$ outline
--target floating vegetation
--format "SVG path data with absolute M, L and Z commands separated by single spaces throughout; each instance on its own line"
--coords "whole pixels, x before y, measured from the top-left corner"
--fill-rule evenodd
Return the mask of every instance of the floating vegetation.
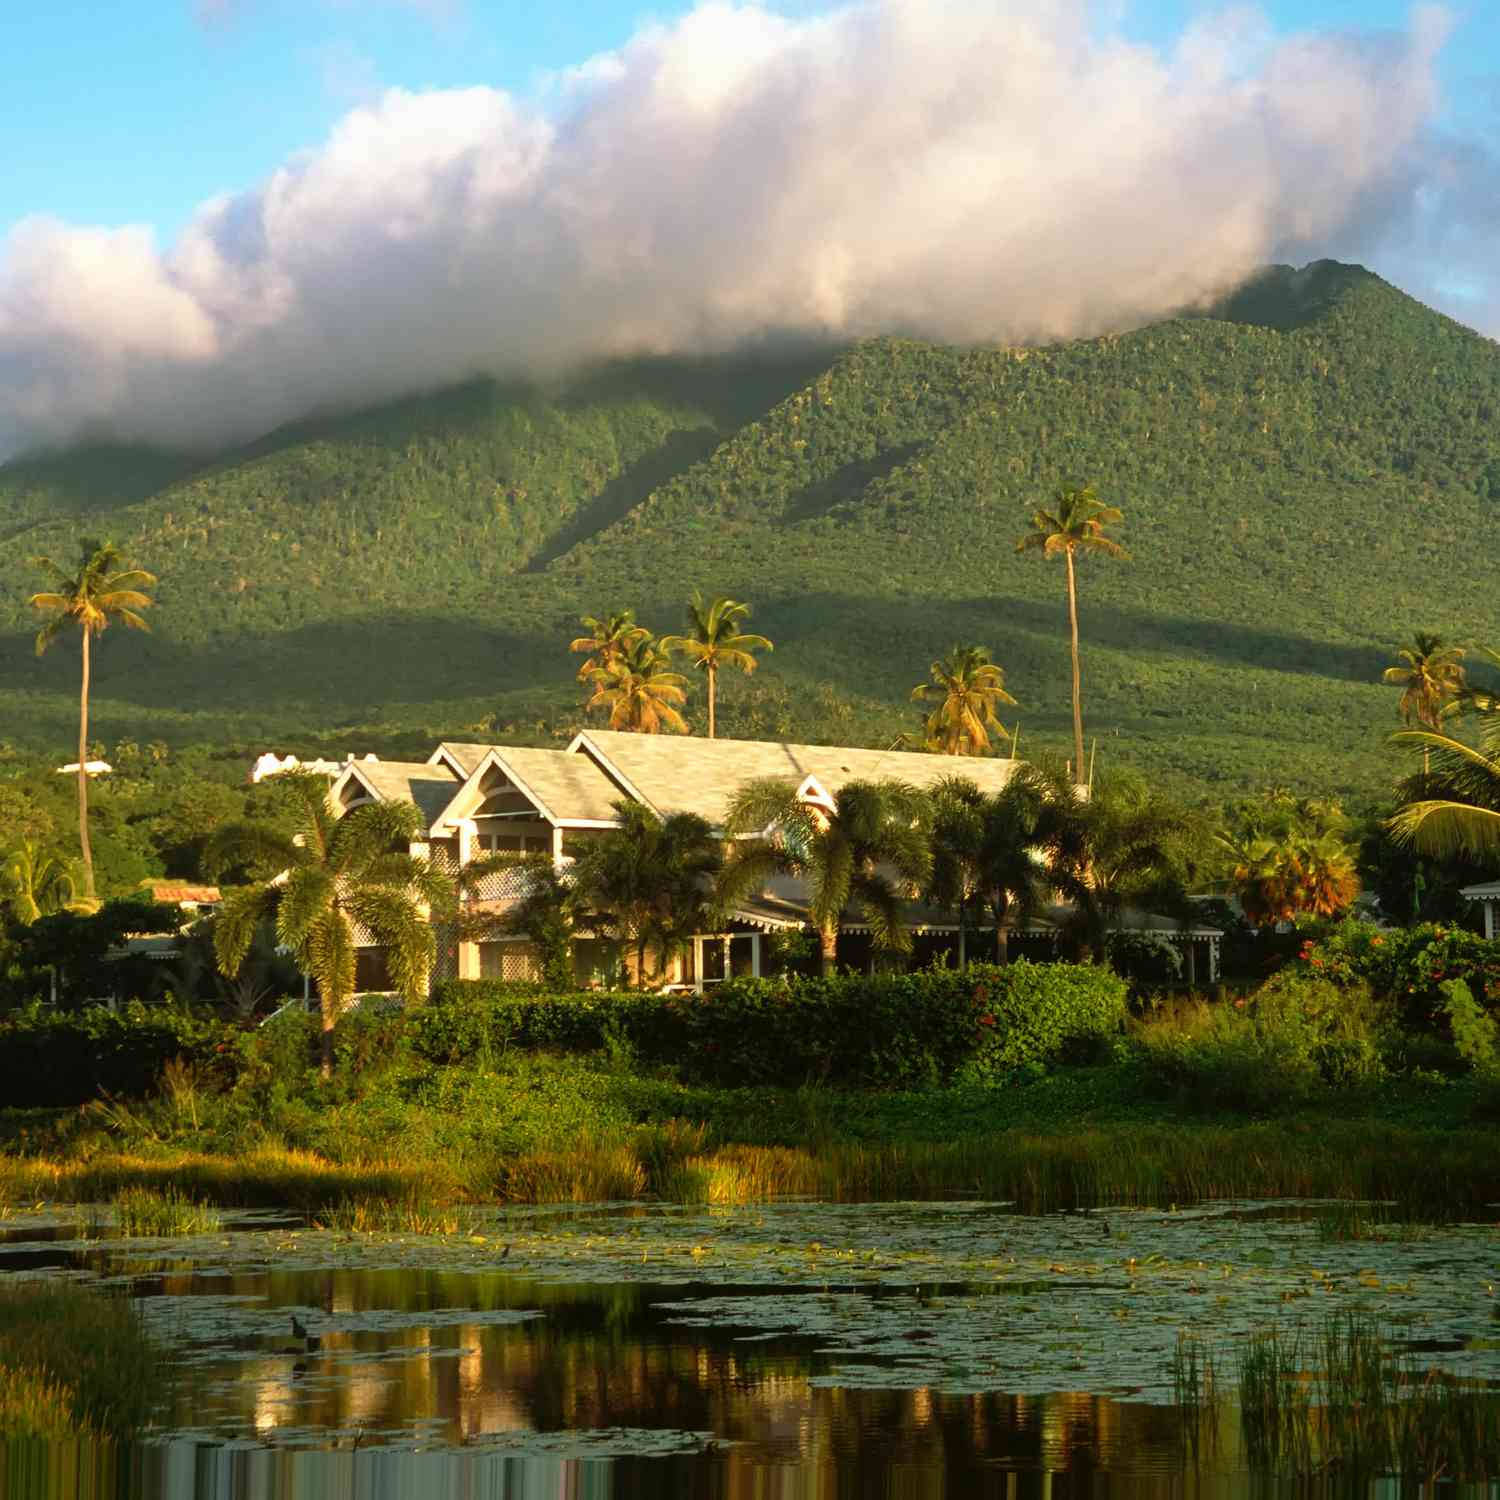
M 112 1203 L 120 1232 L 125 1236 L 168 1237 L 212 1233 L 222 1228 L 222 1216 L 208 1204 L 195 1201 L 171 1187 L 161 1191 L 139 1186 L 125 1189 L 115 1195 Z

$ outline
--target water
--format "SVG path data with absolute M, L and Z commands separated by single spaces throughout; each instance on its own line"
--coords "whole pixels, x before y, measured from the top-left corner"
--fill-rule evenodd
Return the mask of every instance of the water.
M 0 1500 L 96 1495 L 101 1500 L 401 1500 L 410 1497 L 722 1497 L 726 1500 L 881 1497 L 1266 1494 L 1229 1442 L 1196 1471 L 1183 1450 L 1168 1366 L 1179 1328 L 1229 1352 L 1248 1329 L 1350 1307 L 1380 1315 L 1440 1368 L 1500 1381 L 1499 1240 L 1492 1225 L 1453 1226 L 1380 1243 L 1323 1241 L 1307 1204 L 1229 1204 L 1183 1213 L 1023 1216 L 990 1204 L 783 1205 L 726 1211 L 613 1207 L 483 1214 L 451 1236 L 336 1234 L 258 1215 L 231 1222 L 224 1232 L 171 1241 L 78 1238 L 56 1215 L 11 1216 L 0 1251 L 0 1275 L 66 1275 L 127 1287 L 172 1352 L 181 1379 L 160 1440 L 123 1450 L 69 1443 L 0 1452 Z M 318 1342 L 311 1348 L 292 1336 L 294 1314 Z

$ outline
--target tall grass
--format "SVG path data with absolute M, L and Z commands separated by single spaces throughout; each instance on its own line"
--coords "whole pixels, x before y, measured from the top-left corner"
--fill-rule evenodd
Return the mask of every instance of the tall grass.
M 65 1283 L 36 1281 L 0 1286 L 0 1436 L 58 1436 L 85 1433 L 127 1438 L 145 1428 L 170 1391 L 170 1374 L 162 1352 L 147 1335 L 128 1300 Z
M 222 1228 L 222 1216 L 209 1205 L 195 1201 L 171 1186 L 160 1192 L 146 1186 L 136 1185 L 122 1190 L 114 1196 L 113 1203 L 120 1232 L 129 1236 L 163 1237 L 210 1233 Z

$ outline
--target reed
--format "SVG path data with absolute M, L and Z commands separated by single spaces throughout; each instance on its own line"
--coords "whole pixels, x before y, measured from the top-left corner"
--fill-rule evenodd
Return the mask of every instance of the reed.
M 406 1233 L 426 1235 L 455 1234 L 472 1226 L 472 1216 L 459 1207 L 434 1205 L 431 1201 L 416 1197 L 389 1199 L 364 1197 L 350 1199 L 317 1211 L 312 1227 L 351 1233 Z
M 61 1282 L 29 1281 L 0 1287 L 0 1434 L 132 1436 L 144 1429 L 170 1393 L 171 1375 L 162 1351 L 148 1337 L 133 1306 L 124 1298 Z
M 161 1191 L 143 1186 L 132 1186 L 117 1193 L 112 1202 L 120 1232 L 126 1236 L 162 1237 L 212 1233 L 222 1228 L 222 1216 L 208 1204 L 196 1201 L 170 1186 Z

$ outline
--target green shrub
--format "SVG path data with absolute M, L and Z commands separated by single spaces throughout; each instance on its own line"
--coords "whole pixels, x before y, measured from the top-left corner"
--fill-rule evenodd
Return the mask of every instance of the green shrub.
M 1440 987 L 1454 1042 L 1455 1051 L 1478 1073 L 1488 1078 L 1500 1071 L 1500 1025 L 1479 1007 L 1468 985 L 1460 979 L 1445 980 Z
M 911 974 L 734 980 L 704 995 L 570 994 L 538 997 L 534 989 L 469 980 L 439 985 L 431 1004 L 410 1018 L 414 1047 L 433 1061 L 450 1062 L 491 1049 L 611 1050 L 612 1055 L 675 1066 L 689 1079 L 712 1083 L 796 1085 L 813 1079 L 842 1086 L 915 1087 L 957 1079 L 995 1083 L 1023 1067 L 1040 1067 L 1121 1029 L 1126 985 L 1105 967 L 1018 963 L 1003 967 L 975 966 L 965 972 L 938 968 Z

